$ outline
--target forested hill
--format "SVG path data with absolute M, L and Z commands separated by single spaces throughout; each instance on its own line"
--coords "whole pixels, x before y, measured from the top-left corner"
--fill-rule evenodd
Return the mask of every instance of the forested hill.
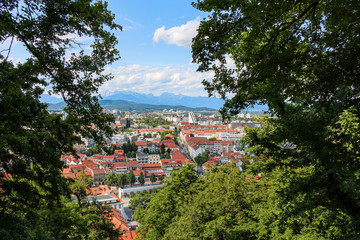
M 178 106 L 164 105 L 159 105 L 145 104 L 122 100 L 101 100 L 99 102 L 102 107 L 110 110 L 117 109 L 121 111 L 129 111 L 133 110 L 140 111 L 149 111 L 160 110 L 160 111 L 165 109 L 169 110 L 170 109 L 176 110 L 191 111 L 218 111 L 215 109 L 204 107 L 193 108 L 189 107 L 183 106 L 176 105 Z M 66 106 L 65 102 L 60 102 L 62 103 L 53 104 L 49 104 L 48 109 L 51 110 L 57 110 L 62 109 Z

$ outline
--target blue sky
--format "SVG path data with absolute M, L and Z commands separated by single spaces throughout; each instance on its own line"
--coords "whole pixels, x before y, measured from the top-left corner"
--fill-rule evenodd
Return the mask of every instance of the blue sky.
M 123 27 L 123 31 L 114 32 L 119 42 L 117 46 L 120 52 L 121 59 L 106 68 L 104 72 L 113 74 L 114 78 L 99 88 L 100 94 L 104 96 L 110 95 L 118 91 L 131 91 L 141 93 L 159 95 L 166 92 L 191 96 L 208 96 L 202 85 L 202 79 L 211 79 L 212 73 L 196 73 L 196 65 L 191 63 L 191 40 L 194 36 L 201 20 L 207 17 L 208 13 L 201 12 L 191 6 L 191 0 L 108 0 L 108 8 L 116 15 L 116 22 Z M 15 41 L 9 59 L 15 62 L 24 61 L 28 55 L 20 42 Z M 91 44 L 90 38 L 71 36 L 84 45 L 83 49 L 90 49 L 86 44 Z M 5 42 L 0 47 L 4 50 L 9 46 L 10 42 Z M 70 49 L 75 53 L 80 49 Z
M 192 36 L 188 34 L 195 31 L 195 27 L 197 27 L 200 18 L 206 17 L 206 14 L 197 10 L 191 6 L 191 1 L 181 0 L 172 0 L 168 1 L 158 0 L 151 1 L 147 0 L 133 0 L 121 1 L 113 0 L 109 2 L 109 9 L 116 14 L 116 22 L 123 26 L 123 31 L 116 34 L 119 41 L 118 47 L 122 55 L 122 59 L 118 64 L 143 64 L 155 66 L 173 64 L 188 64 L 191 57 L 191 51 L 190 46 L 184 46 L 184 40 L 189 42 Z M 168 36 L 173 38 L 174 43 L 166 43 L 161 37 L 165 37 L 166 31 L 172 28 L 180 27 L 182 25 L 186 25 L 182 28 L 185 32 L 181 32 L 181 28 L 176 29 L 179 36 Z M 159 34 L 162 34 L 159 39 L 154 39 L 154 35 L 157 29 Z
M 159 95 L 164 92 L 194 96 L 206 96 L 207 94 L 204 90 L 201 81 L 205 78 L 210 78 L 210 73 L 196 73 L 196 65 L 191 63 L 191 39 L 195 36 L 200 20 L 207 17 L 207 13 L 201 12 L 191 6 L 192 1 L 186 0 L 130 0 L 125 1 L 111 0 L 108 7 L 116 16 L 116 22 L 123 26 L 123 31 L 115 33 L 119 40 L 118 48 L 122 59 L 106 69 L 106 71 L 114 74 L 114 80 L 106 83 L 101 87 L 100 92 L 104 95 L 108 95 L 116 91 L 131 91 L 143 93 L 152 93 L 155 95 Z

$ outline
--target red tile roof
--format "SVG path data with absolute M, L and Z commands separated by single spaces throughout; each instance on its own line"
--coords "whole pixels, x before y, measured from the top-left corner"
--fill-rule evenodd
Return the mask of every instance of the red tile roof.
M 182 154 L 179 150 L 175 149 L 176 150 L 172 150 L 171 153 L 171 157 L 175 159 L 187 158 L 185 157 L 186 156 Z
M 72 171 L 70 167 L 66 168 L 65 167 L 62 171 L 63 176 L 66 178 L 75 178 L 76 176 L 74 172 Z
M 148 164 L 141 164 L 139 165 L 143 168 L 161 168 L 161 164 L 159 163 L 150 163 Z
M 124 202 L 115 194 L 109 194 L 109 196 L 111 196 L 115 198 L 116 198 L 117 202 Z M 105 194 L 106 194 L 106 193 L 105 192 Z
M 167 148 L 174 149 L 179 149 L 179 146 L 175 144 L 170 144 L 166 146 Z
M 145 171 L 143 170 L 134 170 L 133 172 L 135 176 L 140 176 L 141 171 L 145 177 Z
M 193 163 L 191 160 L 184 158 L 186 159 L 161 159 L 161 164 L 164 165 L 171 165 L 175 164 L 180 165 L 180 164 L 183 165 L 186 163 L 184 162 Z
M 211 160 L 207 161 L 207 162 L 203 164 L 203 166 L 208 167 L 218 165 L 220 165 L 220 161 L 214 160 Z
M 165 138 L 170 137 L 168 138 L 174 139 L 174 136 L 173 135 L 169 133 L 170 134 L 165 135 Z
M 114 155 L 122 155 L 120 156 L 124 155 L 124 150 L 115 150 L 114 153 Z
M 138 165 L 138 161 L 134 160 L 135 161 L 128 161 L 128 164 L 131 165 Z
M 165 172 L 154 172 L 154 175 L 157 177 L 160 175 L 164 176 L 162 177 L 166 177 L 166 176 Z M 145 176 L 147 178 L 149 178 L 150 177 L 152 173 L 146 173 Z
M 106 193 L 112 192 L 112 191 L 109 186 L 105 185 L 104 186 L 96 187 L 92 187 L 88 189 L 86 189 L 86 193 L 87 195 L 91 195 L 95 196 L 96 195 L 104 195 Z
M 137 146 L 147 146 L 147 142 L 140 142 L 136 141 L 135 144 Z
M 127 231 L 129 228 L 128 224 L 122 215 L 120 211 L 120 210 L 112 208 L 112 221 L 114 224 L 114 229 L 118 229 L 122 231 Z M 121 237 L 120 239 L 122 239 Z M 124 235 L 123 236 L 124 238 Z
M 137 133 L 144 132 L 159 132 L 170 131 L 174 131 L 174 129 L 132 129 L 132 132 L 139 132 Z
M 174 140 L 168 139 L 166 140 L 164 140 L 160 143 L 165 145 L 170 144 L 175 144 Z

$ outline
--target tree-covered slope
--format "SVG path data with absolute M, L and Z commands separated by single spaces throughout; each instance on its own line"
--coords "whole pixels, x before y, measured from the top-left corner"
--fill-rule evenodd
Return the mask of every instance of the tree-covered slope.
M 171 109 L 175 110 L 192 111 L 216 111 L 216 109 L 214 109 L 203 107 L 194 108 L 183 106 L 160 105 L 145 104 L 133 102 L 122 100 L 100 100 L 99 103 L 102 107 L 102 108 L 111 110 L 116 109 L 120 110 L 121 111 L 129 111 L 133 110 L 140 111 L 153 111 L 157 110 L 161 111 L 165 109 L 169 110 Z M 59 110 L 63 109 L 66 105 L 63 101 L 62 103 L 54 104 L 50 104 L 48 108 L 50 110 Z

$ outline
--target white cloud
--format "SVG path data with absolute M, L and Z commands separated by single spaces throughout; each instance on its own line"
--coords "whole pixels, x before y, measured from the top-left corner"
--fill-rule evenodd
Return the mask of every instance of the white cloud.
M 209 79 L 212 77 L 212 73 L 199 73 L 191 66 L 175 66 L 157 67 L 137 65 L 131 65 L 127 66 L 121 66 L 117 68 L 106 68 L 105 73 L 111 73 L 114 77 L 114 79 L 105 83 L 99 89 L 101 94 L 105 96 L 113 93 L 117 91 L 130 91 L 142 93 L 151 93 L 155 95 L 159 95 L 165 92 L 168 92 L 176 94 L 181 94 L 191 96 L 207 96 L 207 92 L 204 90 L 204 86 L 201 83 L 203 79 Z
M 236 65 L 234 60 L 228 55 L 226 55 L 225 61 L 226 59 L 226 64 L 225 64 L 228 69 L 236 69 Z
M 135 21 L 131 19 L 125 17 L 124 20 L 130 23 L 135 23 Z
M 123 28 L 123 31 L 134 30 L 145 27 L 141 24 L 137 22 L 132 19 L 124 17 L 120 21 Z
M 16 58 L 16 59 L 12 57 L 9 57 L 8 60 L 9 61 L 13 63 L 15 65 L 20 64 L 18 63 L 22 64 L 25 63 L 24 59 Z
M 177 27 L 173 27 L 167 30 L 166 31 L 165 26 L 161 26 L 163 27 L 157 29 L 154 33 L 153 40 L 155 42 L 163 41 L 169 44 L 174 44 L 181 47 L 190 48 L 191 44 L 192 38 L 196 36 L 197 32 L 197 28 L 198 28 L 200 23 L 200 19 L 199 17 L 195 19 L 187 22 L 187 23 Z

